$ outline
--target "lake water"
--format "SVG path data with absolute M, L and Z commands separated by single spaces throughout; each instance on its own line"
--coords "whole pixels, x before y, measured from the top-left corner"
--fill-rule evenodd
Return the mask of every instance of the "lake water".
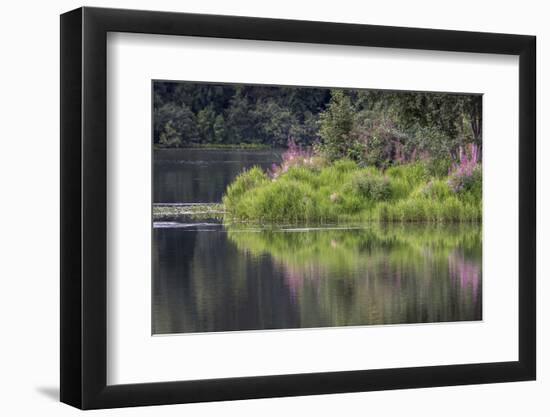
M 290 226 L 225 225 L 213 219 L 194 221 L 179 218 L 174 222 L 157 223 L 153 230 L 153 284 L 152 329 L 154 334 L 389 324 L 482 320 L 482 234 L 480 225 L 372 224 L 326 225 L 322 227 Z M 279 159 L 279 152 L 183 150 L 155 152 L 155 203 L 182 203 L 219 202 L 226 186 L 242 170 L 257 164 L 266 168 Z
M 273 163 L 280 162 L 281 151 L 277 150 L 250 151 L 244 150 L 215 150 L 193 149 L 183 149 L 179 150 L 156 150 L 154 154 L 153 203 L 197 203 L 220 202 L 227 185 L 241 172 L 245 169 L 256 165 L 265 169 L 270 168 Z

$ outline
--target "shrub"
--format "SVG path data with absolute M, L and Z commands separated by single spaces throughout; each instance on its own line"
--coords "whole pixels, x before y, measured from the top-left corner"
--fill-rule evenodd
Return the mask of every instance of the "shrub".
M 408 163 L 416 159 L 416 150 L 410 143 L 409 137 L 398 129 L 394 121 L 384 115 L 369 111 L 359 113 L 352 135 L 358 147 L 362 147 L 362 153 L 359 160 L 370 166 L 375 166 L 383 169 L 393 164 L 401 164 Z
M 333 165 L 336 170 L 340 173 L 344 173 L 352 171 L 356 169 L 357 169 L 357 163 L 349 159 L 342 159 L 337 161 L 333 163 Z
M 440 180 L 430 180 L 426 185 L 422 187 L 420 193 L 423 197 L 436 200 L 441 201 L 450 196 L 451 191 L 446 181 Z
M 455 193 L 467 192 L 478 188 L 477 191 L 481 192 L 481 167 L 478 163 L 478 149 L 475 144 L 471 144 L 466 151 L 460 148 L 460 160 L 458 164 L 453 164 L 449 177 L 448 184 Z
M 453 165 L 452 160 L 449 156 L 441 158 L 433 158 L 427 159 L 424 163 L 429 176 L 433 177 L 442 178 L 448 176 L 450 170 L 451 170 Z
M 481 167 L 478 165 L 470 171 L 459 170 L 452 173 L 449 177 L 448 184 L 455 193 L 475 192 L 481 194 L 481 182 L 482 180 Z
M 352 190 L 359 195 L 370 200 L 376 201 L 387 200 L 391 194 L 391 190 L 389 181 L 386 177 L 376 176 L 364 171 L 360 171 L 353 176 L 351 182 Z

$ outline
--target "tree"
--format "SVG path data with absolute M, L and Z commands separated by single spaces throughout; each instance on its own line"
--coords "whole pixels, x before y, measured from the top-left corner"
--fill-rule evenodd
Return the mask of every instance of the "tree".
M 220 114 L 216 116 L 213 127 L 214 141 L 216 143 L 222 143 L 225 141 L 226 135 L 226 126 L 225 121 L 223 117 L 224 116 Z
M 181 136 L 175 128 L 172 120 L 169 120 L 165 125 L 160 135 L 159 143 L 164 146 L 169 147 L 181 147 L 183 145 Z
M 212 143 L 215 141 L 214 128 L 214 124 L 216 119 L 216 115 L 211 104 L 201 110 L 197 114 L 197 126 L 200 137 L 202 143 Z
M 348 151 L 352 145 L 352 140 L 351 135 L 354 125 L 354 110 L 350 98 L 341 90 L 331 90 L 331 98 L 327 108 L 320 116 L 320 122 L 319 135 L 322 140 L 322 149 L 332 161 L 333 160 L 349 156 Z
M 173 103 L 164 104 L 159 110 L 154 122 L 159 132 L 159 144 L 164 136 L 165 145 L 178 147 L 191 144 L 198 143 L 200 138 L 197 127 L 195 115 L 184 103 L 180 106 Z M 168 145 L 169 142 L 173 145 Z
M 373 90 L 364 90 L 213 84 L 199 83 L 155 82 L 153 88 L 154 121 L 153 126 L 154 143 L 159 143 L 162 135 L 164 146 L 187 146 L 196 143 L 227 143 L 231 144 L 250 143 L 263 144 L 275 147 L 286 146 L 289 136 L 299 145 L 307 147 L 320 142 L 320 148 L 331 159 L 346 157 L 369 164 L 376 158 L 377 164 L 387 165 L 418 154 L 432 159 L 457 157 L 459 148 L 473 142 L 481 149 L 482 105 L 481 95 Z
M 290 132 L 290 128 L 293 122 L 293 118 L 291 113 L 287 108 L 283 108 L 273 100 L 269 100 L 261 105 L 256 107 L 254 118 L 257 124 L 258 138 L 264 143 L 268 143 L 275 147 L 281 147 L 286 145 Z
M 464 100 L 464 108 L 465 112 L 469 115 L 469 121 L 474 141 L 479 147 L 483 144 L 481 143 L 482 127 L 482 97 L 478 95 L 474 95 L 470 96 L 466 96 Z
M 228 141 L 233 144 L 246 143 L 250 143 L 252 140 L 252 133 L 254 122 L 251 117 L 250 108 L 247 100 L 241 93 L 241 91 L 237 90 L 231 101 L 229 109 L 227 111 L 226 123 L 229 135 L 227 137 Z

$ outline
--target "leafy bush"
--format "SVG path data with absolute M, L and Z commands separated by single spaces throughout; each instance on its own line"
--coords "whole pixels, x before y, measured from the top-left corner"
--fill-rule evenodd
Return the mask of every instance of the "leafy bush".
M 481 167 L 477 166 L 471 173 L 463 172 L 457 172 L 451 175 L 448 182 L 449 185 L 455 193 L 461 193 L 472 192 L 481 195 L 482 179 Z
M 425 160 L 424 162 L 428 175 L 432 177 L 442 178 L 447 176 L 452 168 L 453 164 L 452 159 L 447 155 L 446 157 L 438 158 L 430 158 Z
M 354 129 L 354 136 L 363 149 L 361 161 L 366 163 L 369 166 L 375 166 L 379 168 L 386 168 L 392 165 L 408 163 L 416 159 L 416 151 L 409 140 L 406 134 L 398 130 L 395 124 L 392 120 L 377 114 L 370 112 L 366 112 L 358 115 L 358 120 Z
M 376 176 L 364 171 L 360 171 L 353 176 L 351 182 L 353 191 L 359 195 L 373 201 L 379 201 L 388 199 L 391 194 L 391 190 L 388 179 L 386 177 Z
M 451 173 L 450 172 L 448 183 L 452 190 L 456 193 L 472 192 L 478 194 L 481 198 L 481 189 L 482 173 L 480 164 L 478 164 L 478 147 L 474 144 L 471 143 L 467 151 L 460 149 L 460 162 L 453 165 Z
M 436 200 L 441 201 L 450 196 L 451 191 L 446 181 L 442 180 L 430 180 L 425 186 L 421 187 L 421 192 L 422 196 L 427 198 Z
M 357 165 L 354 161 L 347 159 L 341 159 L 339 160 L 334 162 L 333 166 L 339 173 L 343 173 L 352 171 L 356 169 L 357 169 Z

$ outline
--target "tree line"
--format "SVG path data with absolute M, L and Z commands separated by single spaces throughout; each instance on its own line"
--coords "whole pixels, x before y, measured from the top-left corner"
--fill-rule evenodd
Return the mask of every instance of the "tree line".
M 214 144 L 253 144 L 285 148 L 290 141 L 301 146 L 319 146 L 332 160 L 343 157 L 383 165 L 397 159 L 414 159 L 422 155 L 433 158 L 453 157 L 465 144 L 474 143 L 481 149 L 482 102 L 481 95 L 419 92 L 410 92 L 248 85 L 240 85 L 158 81 L 153 83 L 153 140 L 158 146 L 171 148 Z

